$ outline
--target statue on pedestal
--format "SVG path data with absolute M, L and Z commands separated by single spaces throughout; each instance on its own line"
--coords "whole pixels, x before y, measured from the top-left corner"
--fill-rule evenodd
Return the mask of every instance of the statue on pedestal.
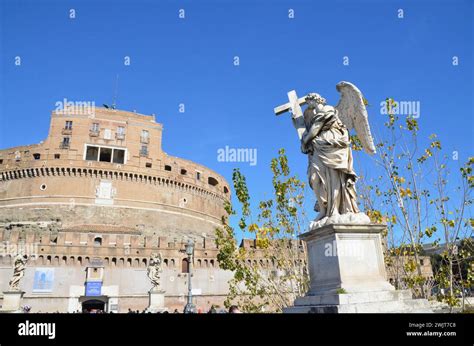
M 357 198 L 355 186 L 357 176 L 353 168 L 353 162 L 349 130 L 355 129 L 356 134 L 366 152 L 370 154 L 376 153 L 369 125 L 367 112 L 362 94 L 356 86 L 348 82 L 339 82 L 336 88 L 341 94 L 341 99 L 335 107 L 326 104 L 326 100 L 318 94 L 312 92 L 303 98 L 298 99 L 294 91 L 288 93 L 290 102 L 274 109 L 277 115 L 287 111 L 291 112 L 294 125 L 301 141 L 301 149 L 303 153 L 308 155 L 308 178 L 310 186 L 316 195 L 317 201 L 314 209 L 320 213 L 315 220 L 311 222 L 310 229 L 318 228 L 328 224 L 346 223 L 359 224 L 366 224 L 371 223 L 369 217 L 360 211 L 357 205 Z M 300 104 L 308 104 L 303 114 Z
M 9 283 L 9 290 L 12 291 L 20 291 L 19 284 L 21 279 L 24 275 L 25 270 L 26 268 L 26 264 L 28 260 L 28 255 L 18 254 L 17 255 L 14 260 L 14 269 L 13 276 Z
M 152 287 L 151 291 L 160 291 L 161 289 L 161 275 L 160 275 L 162 271 L 162 257 L 160 253 L 157 254 L 155 253 L 151 255 L 148 266 L 147 271 L 147 275 L 151 282 L 153 287 Z

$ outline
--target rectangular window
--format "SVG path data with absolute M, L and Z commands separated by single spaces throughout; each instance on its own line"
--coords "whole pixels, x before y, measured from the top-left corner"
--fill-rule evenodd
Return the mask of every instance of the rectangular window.
M 201 172 L 198 172 L 197 170 L 196 175 L 196 179 L 199 180 L 201 179 Z
M 116 139 L 121 140 L 123 140 L 125 137 L 125 128 L 122 126 L 118 126 L 116 132 Z
M 102 147 L 100 148 L 99 161 L 104 162 L 111 162 L 112 156 L 112 149 L 110 148 L 106 148 Z
M 72 121 L 66 121 L 65 124 L 65 129 L 68 130 L 72 130 Z
M 65 149 L 69 148 L 70 144 L 70 137 L 63 137 L 63 139 L 61 143 L 61 148 Z
M 90 130 L 92 131 L 90 132 L 99 132 L 99 123 L 93 123 Z
M 109 140 L 111 139 L 112 135 L 112 131 L 109 129 L 105 129 L 104 132 L 104 139 Z
M 125 159 L 125 150 L 118 149 L 114 149 L 113 152 L 113 163 L 123 164 Z
M 141 148 L 140 152 L 140 156 L 148 156 L 148 149 L 147 145 L 142 145 Z
M 60 154 L 54 154 L 54 159 L 60 159 Z
M 149 143 L 149 132 L 146 130 L 142 130 L 141 135 L 141 142 L 144 143 Z
M 146 163 L 145 166 L 146 164 L 146 168 L 152 168 L 152 163 Z
M 99 148 L 97 147 L 91 146 L 87 146 L 86 153 L 86 160 L 88 160 L 97 161 L 98 159 Z

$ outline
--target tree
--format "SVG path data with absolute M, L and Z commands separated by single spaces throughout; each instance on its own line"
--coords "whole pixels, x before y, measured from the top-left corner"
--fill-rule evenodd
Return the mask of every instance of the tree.
M 237 199 L 241 206 L 241 211 L 239 227 L 245 234 L 250 234 L 255 240 L 252 247 L 238 247 L 234 230 L 229 224 L 229 217 L 237 214 L 230 204 L 226 205 L 227 216 L 222 218 L 222 227 L 216 230 L 216 241 L 219 251 L 217 258 L 221 269 L 234 271 L 233 277 L 229 282 L 229 294 L 225 302 L 226 307 L 236 303 L 244 312 L 281 311 L 284 307 L 292 305 L 296 296 L 303 296 L 307 290 L 309 281 L 306 266 L 306 250 L 303 243 L 296 238 L 303 231 L 307 223 L 303 204 L 305 184 L 290 174 L 286 155 L 282 148 L 277 158 L 272 159 L 271 168 L 273 175 L 272 181 L 274 192 L 273 198 L 261 201 L 258 205 L 258 214 L 255 220 L 252 215 L 249 195 L 245 178 L 237 168 L 233 173 L 233 184 Z
M 447 179 L 451 172 L 448 166 L 448 155 L 442 155 L 442 144 L 435 134 L 429 135 L 427 148 L 420 150 L 420 141 L 418 137 L 419 126 L 417 119 L 410 116 L 402 119 L 394 113 L 396 102 L 392 99 L 386 99 L 387 121 L 384 125 L 388 130 L 388 135 L 376 144 L 378 151 L 375 161 L 382 170 L 382 174 L 377 177 L 365 177 L 360 181 L 362 202 L 368 214 L 374 222 L 386 222 L 388 227 L 387 239 L 388 243 L 387 264 L 401 266 L 403 281 L 418 296 L 425 297 L 429 295 L 430 283 L 423 277 L 420 258 L 423 253 L 422 245 L 436 236 L 435 246 L 442 241 L 447 245 L 435 270 L 435 281 L 438 286 L 438 299 L 454 306 L 460 304 L 456 296 L 465 294 L 461 287 L 470 287 L 472 283 L 472 251 L 467 250 L 463 252 L 456 251 L 456 243 L 461 239 L 469 239 L 472 235 L 473 219 L 469 217 L 469 207 L 472 203 L 472 191 L 474 180 L 472 173 L 473 157 L 469 158 L 468 162 L 460 168 L 460 174 L 457 179 L 458 185 L 454 189 Z M 460 270 L 457 277 L 453 271 L 454 266 L 463 266 L 470 269 L 463 274 Z M 455 199 L 449 196 L 454 193 Z

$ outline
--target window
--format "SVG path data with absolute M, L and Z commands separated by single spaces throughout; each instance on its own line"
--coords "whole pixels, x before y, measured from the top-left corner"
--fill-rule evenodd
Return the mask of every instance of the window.
M 125 164 L 126 149 L 111 148 L 98 146 L 86 145 L 86 152 L 84 158 L 86 160 L 91 161 L 112 162 L 110 163 Z
M 146 163 L 146 168 L 152 168 L 152 163 Z
M 142 145 L 140 151 L 140 156 L 148 156 L 148 149 L 147 145 Z
M 112 149 L 110 148 L 106 148 L 102 147 L 100 148 L 99 161 L 104 162 L 111 162 L 112 154 Z
M 99 134 L 100 129 L 99 127 L 99 123 L 92 123 L 90 130 L 90 135 L 93 136 L 98 136 Z
M 111 129 L 105 129 L 104 132 L 104 139 L 109 140 L 112 138 L 112 133 Z
M 224 185 L 224 189 L 223 189 L 225 194 L 227 194 L 229 191 L 229 189 L 225 186 Z
M 196 175 L 196 179 L 199 180 L 201 179 L 201 172 L 198 172 L 197 170 Z
M 34 153 L 33 156 L 35 160 L 39 160 L 41 156 L 39 153 Z
M 0 159 L 0 164 L 3 164 L 3 159 Z
M 60 159 L 60 154 L 54 154 L 54 159 Z
M 187 174 L 187 170 L 185 169 L 181 169 L 181 172 L 179 172 L 183 175 L 186 175 Z
M 94 240 L 94 246 L 101 246 L 102 244 L 102 238 L 100 237 L 95 237 Z
M 209 177 L 208 180 L 208 184 L 212 186 L 214 186 L 218 185 L 218 183 L 217 179 L 213 178 L 214 177 Z
M 182 273 L 189 273 L 189 263 L 187 258 L 184 258 L 182 261 Z
M 119 139 L 124 139 L 125 135 L 125 128 L 122 126 L 118 126 L 117 129 L 116 134 L 116 138 Z
M 97 161 L 98 159 L 99 148 L 94 146 L 87 146 L 86 153 L 86 158 L 84 159 L 88 160 Z
M 125 160 L 125 150 L 118 149 L 114 149 L 113 152 L 113 161 L 114 163 L 123 164 Z
M 172 171 L 172 167 L 169 165 L 165 165 L 165 170 L 168 171 Z
M 65 130 L 72 130 L 72 121 L 66 121 L 65 124 Z
M 61 144 L 61 148 L 69 148 L 70 144 L 70 137 L 63 137 L 62 143 Z
M 148 143 L 149 141 L 149 132 L 146 130 L 142 130 L 141 135 L 141 142 L 144 143 Z

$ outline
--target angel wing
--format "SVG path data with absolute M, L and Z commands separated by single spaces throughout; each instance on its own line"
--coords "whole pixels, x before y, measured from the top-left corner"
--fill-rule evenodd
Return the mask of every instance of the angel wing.
M 354 129 L 365 151 L 370 154 L 374 154 L 376 151 L 368 120 L 368 115 L 362 94 L 358 88 L 353 83 L 342 81 L 336 85 L 336 89 L 340 92 L 341 96 L 339 102 L 335 108 L 337 109 L 340 120 L 349 130 Z

